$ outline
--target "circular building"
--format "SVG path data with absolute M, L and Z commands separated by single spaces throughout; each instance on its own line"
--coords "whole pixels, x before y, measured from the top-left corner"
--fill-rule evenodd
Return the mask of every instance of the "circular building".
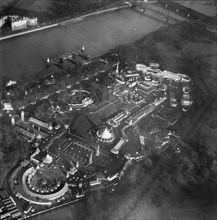
M 65 96 L 64 97 L 64 102 L 68 104 L 71 108 L 81 108 L 86 107 L 94 102 L 94 101 L 93 97 L 91 93 L 85 90 L 77 90 L 75 89 L 70 92 L 72 93 Z
M 42 159 L 45 164 L 51 164 L 53 162 L 53 158 L 48 154 L 46 154 L 46 156 Z
M 68 185 L 62 178 L 55 169 L 38 168 L 38 169 L 32 167 L 28 168 L 24 171 L 22 171 L 21 182 L 21 186 L 19 186 L 15 187 L 16 190 L 20 197 L 27 201 L 28 201 L 35 204 L 44 205 L 51 205 L 52 201 L 64 195 L 68 190 Z
M 106 127 L 104 128 L 103 128 L 99 130 L 96 132 L 98 142 L 99 141 L 108 143 L 112 142 L 115 138 L 114 133 L 111 131 L 113 130 L 111 130 Z

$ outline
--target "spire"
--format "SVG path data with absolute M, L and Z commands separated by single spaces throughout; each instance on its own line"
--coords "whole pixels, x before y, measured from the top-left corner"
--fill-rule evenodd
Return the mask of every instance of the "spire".
M 110 132 L 107 127 L 103 130 L 101 137 L 103 137 L 101 138 L 107 139 L 111 138 L 112 134 Z
M 103 128 L 97 131 L 97 136 L 99 141 L 108 142 L 112 142 L 114 139 L 114 134 L 106 127 L 104 128 Z
M 15 124 L 15 120 L 13 116 L 12 116 L 11 120 L 11 124 L 14 125 Z
M 85 47 L 83 45 L 81 51 L 83 52 L 85 49 Z
M 93 160 L 93 156 L 91 152 L 89 159 L 89 164 L 92 164 Z
M 119 72 L 119 63 L 118 61 L 116 68 L 116 74 L 120 73 Z
M 49 164 L 53 162 L 53 158 L 48 154 L 48 150 L 47 152 L 47 155 L 43 158 L 43 162 L 47 164 Z
M 96 152 L 96 156 L 99 156 L 100 152 L 100 146 L 98 144 Z
M 76 168 L 79 168 L 79 161 L 77 161 L 76 164 Z
M 47 61 L 47 63 L 50 63 L 50 60 L 48 56 Z
M 23 123 L 25 118 L 24 111 L 21 111 L 21 120 Z

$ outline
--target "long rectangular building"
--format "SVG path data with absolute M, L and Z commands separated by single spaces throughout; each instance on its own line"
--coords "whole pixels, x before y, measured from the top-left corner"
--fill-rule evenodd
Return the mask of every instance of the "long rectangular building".
M 24 136 L 28 138 L 33 139 L 35 138 L 35 134 L 30 132 L 27 130 L 21 127 L 17 126 L 17 131 Z
M 47 131 L 51 132 L 53 129 L 50 123 L 46 123 L 41 121 L 41 120 L 31 117 L 29 119 L 29 123 L 39 127 L 40 128 L 42 128 L 46 130 Z
M 115 154 L 119 154 L 119 152 L 126 142 L 126 140 L 127 139 L 121 138 L 117 144 L 111 149 L 111 152 Z

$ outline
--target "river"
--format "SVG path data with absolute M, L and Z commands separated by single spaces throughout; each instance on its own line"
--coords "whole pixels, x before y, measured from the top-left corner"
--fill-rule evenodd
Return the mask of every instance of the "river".
M 16 37 L 2 41 L 1 54 L 0 74 L 1 76 L 17 80 L 23 82 L 35 79 L 46 73 L 46 68 L 45 61 L 47 57 L 53 57 L 81 48 L 83 44 L 87 52 L 92 55 L 97 55 L 105 52 L 121 44 L 132 42 L 139 38 L 164 26 L 165 24 L 129 9 L 124 9 L 87 18 L 82 21 L 52 28 L 21 36 Z

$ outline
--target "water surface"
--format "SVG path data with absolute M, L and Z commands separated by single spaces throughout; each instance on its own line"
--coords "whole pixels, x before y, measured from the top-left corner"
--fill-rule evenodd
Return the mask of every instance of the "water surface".
M 97 16 L 90 17 L 83 21 L 76 23 L 71 23 L 64 26 L 49 29 L 17 37 L 2 41 L 2 57 L 1 62 L 0 75 L 9 77 L 10 78 L 23 81 L 28 81 L 33 79 L 46 72 L 45 61 L 47 57 L 54 57 L 79 48 L 79 49 L 84 45 L 89 54 L 94 55 L 105 52 L 121 44 L 132 42 L 146 34 L 154 31 L 165 25 L 162 23 L 143 15 L 129 9 L 125 9 Z

